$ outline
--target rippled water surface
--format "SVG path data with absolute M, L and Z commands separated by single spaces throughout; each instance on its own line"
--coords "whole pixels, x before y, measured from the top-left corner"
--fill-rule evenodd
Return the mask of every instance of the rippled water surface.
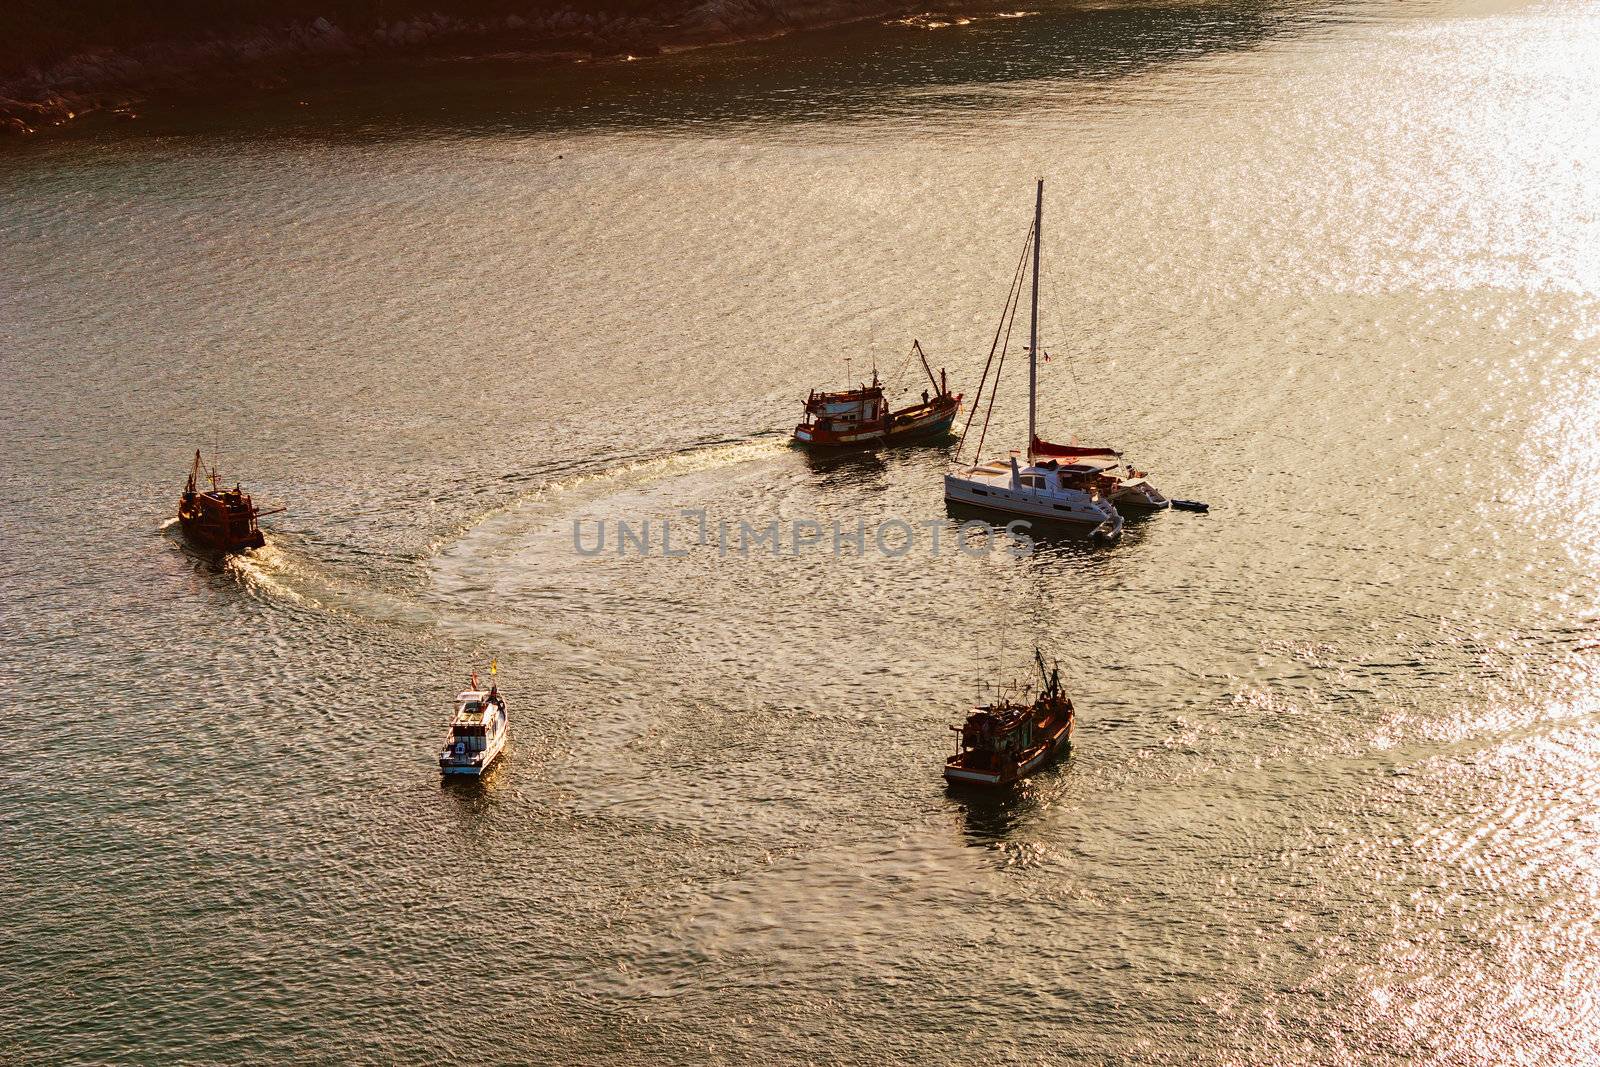
M 1179 2 L 959 10 L 652 60 L 530 71 L 513 64 L 447 64 L 413 80 L 313 85 L 228 105 L 153 109 L 136 127 L 84 128 L 0 158 L 0 540 L 4 801 L 0 805 L 0 1060 L 632 1063 L 1576 1063 L 1600 1059 L 1600 675 L 1600 379 L 1600 3 Z M 1213 505 L 1136 524 L 1115 548 L 1044 538 L 1027 555 L 932 552 L 947 447 L 820 463 L 783 444 L 806 390 L 878 368 L 914 392 L 913 336 L 971 392 L 1021 242 L 1035 174 L 1047 178 L 1043 427 L 1049 436 L 1118 443 L 1168 491 Z M 1005 801 L 946 794 L 938 770 L 977 679 L 1022 677 L 1036 642 L 1060 657 L 1081 711 L 1073 757 Z M 577 554 L 572 524 L 671 519 L 685 508 L 736 523 L 906 520 L 920 538 L 907 553 Z M 267 549 L 221 567 L 185 552 L 169 522 L 191 450 L 221 442 L 223 468 L 272 505 Z M 455 685 L 496 654 L 515 721 L 513 749 L 483 788 L 442 787 L 432 761 Z M 1021 441 L 1025 404 L 1013 374 L 990 440 Z

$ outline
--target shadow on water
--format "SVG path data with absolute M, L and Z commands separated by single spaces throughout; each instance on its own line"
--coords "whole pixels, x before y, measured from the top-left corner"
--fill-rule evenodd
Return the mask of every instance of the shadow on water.
M 1093 528 L 1085 524 L 1062 523 L 1036 517 L 998 515 L 980 508 L 946 500 L 945 505 L 946 515 L 970 531 L 984 530 L 983 536 L 997 539 L 995 543 L 1018 558 L 1047 559 L 1068 562 L 1091 562 L 1103 559 L 1108 552 L 1138 541 L 1141 534 L 1133 522 L 1128 523 L 1121 538 L 1114 542 L 1105 542 L 1092 537 Z
M 1046 797 L 1052 791 L 1045 788 L 1054 779 L 1066 773 L 1070 767 L 1071 755 L 1069 751 L 1030 778 L 1011 788 L 997 790 L 971 786 L 946 785 L 947 800 L 960 812 L 964 842 L 970 846 L 986 848 L 1005 843 L 1035 820 L 1047 805 Z
M 1006 841 L 1019 827 L 1029 813 L 1037 807 L 1026 790 L 985 791 L 970 787 L 961 788 L 952 786 L 946 791 L 962 816 L 962 832 L 968 845 L 986 847 L 992 844 Z
M 852 483 L 865 476 L 877 478 L 885 475 L 888 470 L 887 460 L 876 450 L 815 449 L 794 445 L 794 449 L 802 454 L 808 469 L 819 478 L 820 485 L 829 485 L 844 483 Z
M 1045 520 L 1036 523 L 1029 533 L 1033 543 L 1030 557 L 1039 564 L 1061 563 L 1068 564 L 1088 563 L 1097 565 L 1126 555 L 1143 543 L 1149 534 L 1150 516 L 1126 516 L 1122 534 L 1115 542 L 1104 543 L 1091 538 L 1088 529 L 1082 526 L 1053 524 Z
M 728 48 L 703 49 L 636 62 L 604 61 L 577 64 L 465 58 L 428 68 L 332 74 L 261 103 L 255 121 L 280 133 L 315 138 L 382 140 L 437 128 L 475 136 L 590 131 L 875 120 L 896 114 L 987 112 L 1037 104 L 1037 94 L 1011 95 L 1005 86 L 1045 78 L 1088 84 L 1126 78 L 1157 67 L 1255 47 L 1271 37 L 1315 26 L 1334 3 L 1180 0 L 1161 3 L 1094 5 L 1058 1 L 1034 6 L 966 4 L 951 11 L 973 17 L 971 24 L 932 31 L 892 20 L 876 20 Z M 218 120 L 215 108 L 196 105 L 144 124 L 152 133 L 199 132 Z M 222 119 L 232 127 L 240 120 L 236 107 Z M 528 162 L 484 157 L 484 162 Z
M 874 448 L 852 449 L 822 449 L 791 445 L 793 449 L 803 455 L 808 469 L 817 476 L 819 484 L 826 486 L 845 484 L 857 485 L 862 478 L 884 479 L 888 476 L 892 466 L 906 468 L 905 474 L 912 477 L 937 477 L 938 463 L 948 459 L 955 440 L 946 435 Z
M 503 753 L 483 776 L 438 774 L 439 786 L 441 796 L 452 802 L 451 806 L 454 813 L 465 818 L 475 818 L 485 813 L 492 805 L 496 794 L 508 779 L 507 768 L 511 755 L 509 751 Z

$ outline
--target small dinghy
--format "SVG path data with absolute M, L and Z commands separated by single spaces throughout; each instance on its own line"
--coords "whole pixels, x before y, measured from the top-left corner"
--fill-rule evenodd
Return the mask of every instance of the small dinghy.
M 443 775 L 483 776 L 504 749 L 509 736 L 509 725 L 505 702 L 498 692 L 497 684 L 492 682 L 490 691 L 482 691 L 478 685 L 478 677 L 474 672 L 470 688 L 459 693 L 456 699 L 454 715 L 438 762 Z M 491 676 L 497 672 L 497 665 L 491 664 Z
M 1038 696 L 1029 703 L 1004 698 L 973 709 L 964 723 L 950 728 L 959 734 L 959 750 L 945 761 L 944 777 L 951 786 L 1006 787 L 1039 770 L 1070 749 L 1075 716 L 1072 702 L 1061 687 L 1058 667 L 1047 668 L 1041 651 L 1036 650 L 1036 662 L 1044 682 Z

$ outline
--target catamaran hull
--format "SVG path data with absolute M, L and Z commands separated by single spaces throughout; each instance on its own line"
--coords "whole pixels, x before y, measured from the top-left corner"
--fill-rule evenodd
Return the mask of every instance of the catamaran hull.
M 1119 537 L 1123 528 L 1123 519 L 1117 509 L 1106 503 L 1096 508 L 1050 502 L 1048 498 L 1042 500 L 1027 492 L 989 485 L 974 485 L 971 481 L 952 475 L 945 475 L 945 500 L 950 503 L 1008 515 L 1035 518 L 1051 522 L 1089 527 L 1098 538 L 1113 539 Z
M 1115 505 L 1119 512 L 1132 512 L 1151 513 L 1168 510 L 1173 506 L 1170 501 L 1155 503 L 1141 497 L 1126 497 L 1118 496 L 1115 500 Z
M 1139 485 L 1118 490 L 1112 496 L 1112 502 L 1119 511 L 1155 512 L 1170 509 L 1173 503 L 1158 491 L 1147 485 Z

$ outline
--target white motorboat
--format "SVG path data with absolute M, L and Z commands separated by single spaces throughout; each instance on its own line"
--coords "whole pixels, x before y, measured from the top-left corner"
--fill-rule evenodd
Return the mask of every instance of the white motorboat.
M 475 687 L 458 694 L 453 718 L 439 760 L 441 774 L 448 775 L 482 776 L 504 750 L 509 734 L 509 723 L 504 699 L 498 694 L 497 685 L 486 692 Z
M 1115 540 L 1124 528 L 1121 510 L 1162 510 L 1172 505 L 1146 478 L 1129 466 L 1126 477 L 1121 476 L 1120 452 L 1110 448 L 1053 444 L 1038 437 L 1036 425 L 1038 367 L 1039 296 L 1043 179 L 1038 180 L 1035 218 L 1029 236 L 1030 245 L 1019 262 L 972 411 L 976 412 L 993 365 L 994 382 L 972 465 L 961 465 L 944 475 L 945 499 L 951 503 L 1057 522 L 1089 526 L 1097 540 Z M 979 462 L 1005 357 L 1002 336 L 1008 340 L 1021 294 L 1025 262 L 1031 257 L 1032 287 L 1029 342 L 1028 447 L 996 460 Z M 956 455 L 964 449 L 966 429 Z
M 1143 472 L 1135 471 L 1130 465 L 1127 477 L 1115 477 L 1115 485 L 1111 492 L 1112 503 L 1121 511 L 1146 511 L 1169 510 L 1174 503 L 1147 480 L 1147 476 Z

